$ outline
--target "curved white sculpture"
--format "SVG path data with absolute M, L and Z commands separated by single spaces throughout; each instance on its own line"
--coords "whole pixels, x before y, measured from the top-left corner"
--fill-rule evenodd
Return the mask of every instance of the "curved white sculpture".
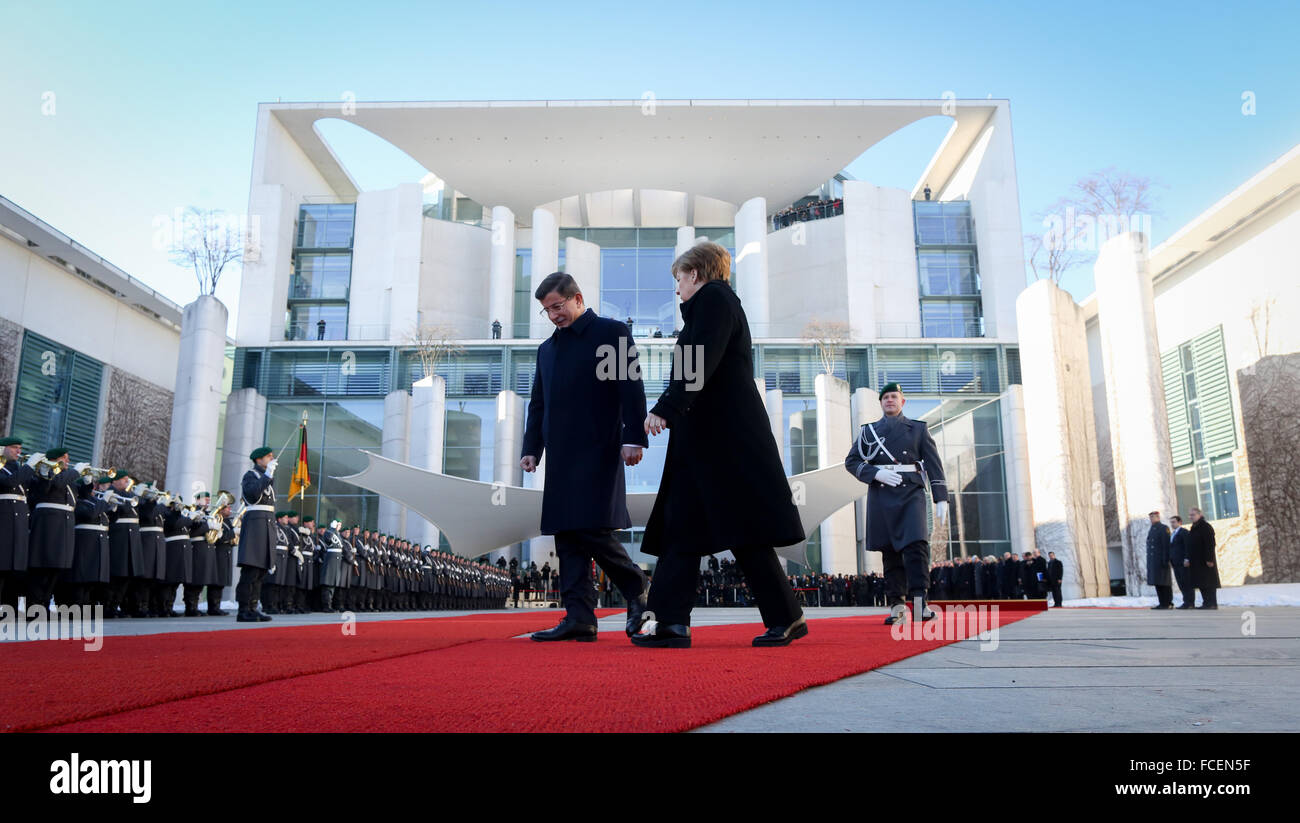
M 365 450 L 370 462 L 359 474 L 334 478 L 361 487 L 407 506 L 438 527 L 459 555 L 475 557 L 539 535 L 543 490 L 498 483 L 469 480 L 418 468 Z M 834 512 L 866 494 L 866 487 L 839 464 L 788 478 L 806 536 Z M 628 493 L 627 507 L 634 526 L 645 526 L 652 509 L 656 493 Z M 805 563 L 803 544 L 778 548 L 779 555 L 799 563 Z M 720 545 L 719 552 L 728 548 Z

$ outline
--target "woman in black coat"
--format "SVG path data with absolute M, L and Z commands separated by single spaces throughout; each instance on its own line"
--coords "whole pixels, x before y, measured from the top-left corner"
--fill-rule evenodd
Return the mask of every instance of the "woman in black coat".
M 1204 517 L 1200 509 L 1193 507 L 1190 511 L 1192 522 L 1187 539 L 1189 568 L 1192 586 L 1201 590 L 1203 603 L 1199 609 L 1217 609 L 1217 589 L 1221 587 L 1217 566 L 1215 533 L 1211 525 Z
M 645 430 L 651 434 L 671 429 L 660 486 L 644 535 L 641 551 L 660 557 L 650 591 L 648 609 L 655 616 L 632 641 L 641 646 L 690 647 L 689 616 L 698 585 L 700 557 L 730 549 L 769 630 L 753 640 L 753 646 L 784 645 L 808 633 L 802 613 L 773 547 L 791 545 L 806 539 L 762 401 L 754 382 L 751 337 L 741 302 L 729 285 L 730 255 L 721 245 L 706 242 L 693 246 L 673 263 L 684 324 L 674 350 L 673 379 L 645 420 Z

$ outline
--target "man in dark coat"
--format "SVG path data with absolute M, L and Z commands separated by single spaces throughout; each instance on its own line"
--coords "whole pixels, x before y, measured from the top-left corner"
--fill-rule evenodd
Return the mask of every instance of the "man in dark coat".
M 632 640 L 637 646 L 689 647 L 690 613 L 698 586 L 701 558 L 730 548 L 748 594 L 756 603 L 767 631 L 750 641 L 753 646 L 784 646 L 808 633 L 805 618 L 774 549 L 806 539 L 762 399 L 754 382 L 751 334 L 742 304 L 730 285 L 730 253 L 717 243 L 700 242 L 679 256 L 672 265 L 685 324 L 674 347 L 672 379 L 646 418 L 645 429 L 650 435 L 670 431 L 660 485 L 643 537 L 642 550 L 659 558 L 649 599 L 656 623 Z
M 863 425 L 845 460 L 846 469 L 869 487 L 867 505 L 867 548 L 882 553 L 886 584 L 889 588 L 891 613 L 885 623 L 890 624 L 906 618 L 905 598 L 921 610 L 918 619 L 927 620 L 936 616 L 925 605 L 928 594 L 926 571 L 930 556 L 926 503 L 927 479 L 937 522 L 942 528 L 947 526 L 948 510 L 947 493 L 941 457 L 925 423 L 906 418 L 902 413 L 906 400 L 898 383 L 887 383 L 878 393 L 883 413 L 881 420 Z M 954 578 L 960 596 L 973 596 L 973 579 L 966 576 L 967 564 L 963 564 Z
M 225 616 L 229 614 L 221 608 L 222 595 L 224 588 L 231 585 L 232 571 L 232 553 L 235 536 L 232 524 L 232 515 L 229 501 L 234 497 L 224 490 L 218 496 L 221 507 L 214 513 L 220 520 L 221 535 L 214 545 L 214 574 L 215 582 L 206 587 L 207 616 Z
M 277 540 L 273 516 L 275 512 L 275 491 L 273 487 L 273 476 L 277 463 L 270 448 L 263 445 L 249 454 L 255 466 L 246 472 L 241 481 L 241 493 L 244 501 L 238 545 L 237 564 L 240 568 L 240 578 L 235 592 L 238 605 L 237 622 L 270 621 L 271 617 L 262 611 L 259 604 L 262 582 L 269 569 L 273 568 L 273 556 Z
M 1009 552 L 1004 552 L 1002 563 L 1000 571 L 1002 597 L 1009 599 L 1021 599 L 1019 561 L 1015 555 Z
M 1056 558 L 1055 553 L 1049 551 L 1048 555 L 1046 579 L 1047 587 L 1053 597 L 1053 607 L 1062 607 L 1063 562 Z
M 1190 513 L 1192 524 L 1188 532 L 1188 565 L 1192 585 L 1199 589 L 1202 597 L 1202 605 L 1197 609 L 1217 609 L 1217 590 L 1221 585 L 1217 565 L 1215 532 L 1199 508 L 1191 508 Z
M 1182 527 L 1182 519 L 1176 515 L 1171 517 L 1171 528 L 1169 552 L 1169 557 L 1175 580 L 1182 596 L 1182 604 L 1176 608 L 1183 609 L 1189 609 L 1195 607 L 1195 588 L 1191 582 L 1191 579 L 1187 549 L 1188 545 L 1188 531 Z
M 151 585 L 155 567 L 144 568 L 144 555 L 139 529 L 139 519 L 136 508 L 139 501 L 131 489 L 133 480 L 128 472 L 118 470 L 113 473 L 111 487 L 117 503 L 109 512 L 110 576 L 109 601 L 106 605 L 106 611 L 117 612 L 120 616 L 145 617 L 148 612 L 146 579 Z
M 1169 553 L 1170 541 L 1170 532 L 1168 527 L 1160 521 L 1160 512 L 1153 511 L 1148 514 L 1151 525 L 1146 540 L 1147 582 L 1155 587 L 1158 600 L 1154 610 L 1172 609 L 1172 578 Z
M 53 588 L 61 572 L 72 567 L 74 555 L 74 513 L 76 500 L 73 488 L 80 476 L 78 471 L 68 467 L 68 453 L 66 448 L 56 448 L 45 452 L 45 458 L 62 468 L 55 469 L 43 464 L 36 472 L 29 498 L 34 504 L 29 546 L 27 582 L 27 608 L 34 606 L 48 607 Z
M 538 348 L 535 374 L 519 465 L 532 473 L 547 452 L 540 533 L 554 536 L 566 617 L 553 629 L 531 635 L 535 641 L 596 640 L 595 593 L 591 577 L 591 560 L 599 564 L 628 602 L 627 634 L 631 635 L 641 626 L 646 600 L 646 581 L 643 572 L 629 557 L 613 531 L 632 526 L 627 510 L 624 467 L 639 464 L 648 441 L 641 425 L 646 406 L 636 349 L 627 326 L 587 308 L 577 282 L 569 275 L 559 271 L 544 278 L 534 294 L 556 329 Z
M 96 479 L 85 475 L 76 485 L 77 502 L 75 508 L 74 560 L 72 566 L 61 574 L 59 583 L 55 589 L 55 602 L 59 605 L 91 606 L 93 602 L 91 593 L 110 581 L 108 530 L 110 521 L 107 515 L 109 504 L 103 499 L 102 492 L 110 487 L 111 478 L 105 475 Z
M 27 495 L 35 476 L 32 467 L 20 462 L 22 439 L 8 436 L 0 441 L 4 462 L 0 464 L 0 605 L 9 605 L 16 610 L 21 578 L 27 567 L 30 512 L 28 506 Z

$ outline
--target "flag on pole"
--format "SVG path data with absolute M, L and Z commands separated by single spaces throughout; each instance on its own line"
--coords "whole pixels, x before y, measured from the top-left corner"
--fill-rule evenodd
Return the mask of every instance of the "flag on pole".
M 306 432 L 306 425 L 305 421 L 300 424 L 298 457 L 291 480 L 288 498 L 291 502 L 297 496 L 305 498 L 305 491 L 311 484 L 308 470 Z

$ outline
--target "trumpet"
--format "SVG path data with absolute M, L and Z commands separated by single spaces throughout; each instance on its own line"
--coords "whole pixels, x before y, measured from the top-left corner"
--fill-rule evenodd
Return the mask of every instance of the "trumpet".
M 205 535 L 206 542 L 211 545 L 217 542 L 222 537 L 224 518 L 219 512 L 225 507 L 233 504 L 234 500 L 232 495 L 228 492 L 223 491 L 218 494 L 216 501 L 211 508 L 212 513 L 208 518 L 208 530 Z
M 64 470 L 64 465 L 56 460 L 50 460 L 41 455 L 39 458 L 30 462 L 37 476 L 43 479 L 48 479 L 53 477 L 60 473 Z
M 97 477 L 107 475 L 111 475 L 114 470 L 112 467 L 106 469 L 104 468 L 92 466 L 88 463 L 80 463 L 73 466 L 74 470 L 78 472 L 79 477 L 83 477 L 92 476 Z

